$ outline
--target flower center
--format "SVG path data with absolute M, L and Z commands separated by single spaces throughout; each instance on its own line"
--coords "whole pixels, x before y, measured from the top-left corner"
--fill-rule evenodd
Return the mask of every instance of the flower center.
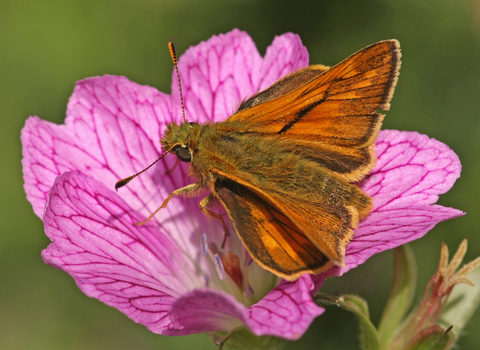
M 206 234 L 202 234 L 202 251 L 205 256 L 208 253 L 212 257 L 219 280 L 224 280 L 229 277 L 243 294 L 249 299 L 253 294 L 253 290 L 249 283 L 247 288 L 244 288 L 244 274 L 240 265 L 240 258 L 230 250 L 224 251 L 219 250 L 215 243 L 208 244 Z M 251 262 L 251 258 L 249 258 L 249 265 Z M 248 289 L 248 294 L 246 291 Z
M 213 242 L 209 242 L 207 234 L 203 233 L 201 236 L 201 249 L 202 255 L 209 258 L 211 265 L 211 271 L 204 274 L 205 282 L 205 286 L 224 291 L 232 295 L 239 301 L 248 306 L 252 305 L 260 300 L 273 288 L 280 282 L 280 278 L 265 270 L 255 263 L 236 234 L 226 236 L 224 246 L 221 248 Z

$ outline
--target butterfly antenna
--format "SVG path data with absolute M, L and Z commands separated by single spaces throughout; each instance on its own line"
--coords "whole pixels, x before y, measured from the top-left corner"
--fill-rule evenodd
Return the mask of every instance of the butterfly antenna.
M 118 192 L 118 189 L 124 186 L 139 175 L 141 174 L 150 168 L 155 164 L 167 154 L 175 147 L 178 145 L 176 143 L 175 145 L 171 147 L 168 151 L 165 152 L 157 159 L 151 164 L 147 167 L 141 171 L 135 174 L 123 179 L 118 181 L 115 185 L 115 188 Z
M 177 76 L 178 80 L 180 95 L 182 109 L 183 117 L 183 122 L 184 124 L 186 120 L 185 116 L 185 112 L 183 96 L 182 91 L 181 82 L 177 61 L 177 56 L 175 48 L 173 41 L 173 39 L 171 39 L 168 45 L 171 56 Z

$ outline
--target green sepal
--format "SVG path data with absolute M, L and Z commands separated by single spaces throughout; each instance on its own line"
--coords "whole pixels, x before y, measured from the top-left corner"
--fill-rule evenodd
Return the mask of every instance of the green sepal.
M 219 345 L 219 350 L 242 350 L 246 349 L 257 350 L 273 350 L 280 349 L 286 341 L 283 339 L 271 336 L 257 336 L 245 327 L 242 326 L 233 330 L 229 333 L 225 332 L 220 332 L 208 333 L 214 342 Z
M 438 325 L 434 325 L 430 327 L 423 330 L 418 334 L 414 337 L 412 345 L 408 346 L 406 350 L 447 350 L 451 348 L 455 340 L 455 335 L 451 332 L 452 326 L 445 330 Z
M 313 298 L 314 302 L 321 306 L 340 306 L 339 303 L 338 297 L 333 296 L 325 293 L 317 292 Z
M 415 293 L 415 289 L 417 274 L 416 261 L 412 250 L 409 245 L 405 244 L 394 249 L 394 276 L 392 289 L 386 306 L 382 315 L 378 329 L 379 338 L 383 348 L 387 349 L 389 343 L 398 327 L 411 305 Z
M 379 336 L 377 330 L 370 320 L 368 305 L 365 300 L 357 296 L 351 295 L 343 295 L 338 298 L 338 305 L 342 308 L 347 310 L 355 314 L 359 321 L 359 335 L 360 345 L 362 350 L 379 350 L 383 349 L 381 345 Z

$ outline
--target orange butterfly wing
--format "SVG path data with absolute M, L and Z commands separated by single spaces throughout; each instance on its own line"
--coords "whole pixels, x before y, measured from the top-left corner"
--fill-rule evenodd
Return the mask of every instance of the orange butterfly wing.
M 240 104 L 238 111 L 258 105 L 282 96 L 300 87 L 329 70 L 330 67 L 318 64 L 319 65 L 312 65 L 308 67 L 300 69 L 290 73 L 276 82 L 268 88 L 251 97 Z
M 324 271 L 333 266 L 333 262 L 316 247 L 309 238 L 303 234 L 301 228 L 281 211 L 253 191 L 235 181 L 227 182 L 217 182 L 215 188 L 215 194 L 226 208 L 238 234 L 253 259 L 264 268 L 277 275 L 288 280 L 296 280 L 302 273 L 317 273 Z
M 270 177 L 263 186 L 259 185 L 256 177 L 239 169 L 233 174 L 224 169 L 211 169 L 217 177 L 215 183 L 214 192 L 226 209 L 241 239 L 254 260 L 268 270 L 289 280 L 297 279 L 304 272 L 317 273 L 325 270 L 334 264 L 344 266 L 345 248 L 353 235 L 353 228 L 356 228 L 360 218 L 364 217 L 370 210 L 370 199 L 357 188 L 339 177 L 323 171 L 318 165 L 310 163 L 301 168 L 300 172 L 312 182 L 301 181 L 297 184 L 287 184 L 283 176 Z M 291 179 L 295 173 L 287 171 L 284 176 Z
M 199 143 L 197 171 L 208 171 L 210 178 L 210 188 L 226 209 L 241 239 L 254 260 L 266 269 L 288 280 L 294 280 L 304 273 L 318 273 L 334 265 L 344 266 L 345 250 L 359 221 L 369 213 L 372 200 L 350 182 L 361 180 L 374 165 L 373 147 L 383 117 L 376 109 L 387 110 L 398 76 L 400 52 L 398 41 L 390 40 L 372 45 L 358 52 L 332 68 L 313 66 L 294 72 L 240 105 L 240 110 L 224 122 L 210 125 L 216 132 L 204 132 L 209 142 Z
M 314 78 L 304 84 L 292 84 L 294 90 L 289 92 L 285 86 L 276 87 L 277 83 L 265 91 L 280 91 L 266 95 L 262 92 L 242 104 L 239 111 L 224 122 L 219 124 L 219 128 L 225 132 L 258 134 L 267 139 L 280 139 L 282 144 L 340 175 L 348 181 L 359 181 L 371 170 L 374 164 L 373 146 L 384 115 L 377 113 L 377 109 L 388 110 L 400 67 L 400 53 L 398 40 L 388 40 L 374 44 L 359 51 L 332 68 L 313 74 Z M 319 66 L 312 66 L 298 72 L 294 72 L 295 81 L 303 81 L 299 76 L 313 76 L 310 71 Z

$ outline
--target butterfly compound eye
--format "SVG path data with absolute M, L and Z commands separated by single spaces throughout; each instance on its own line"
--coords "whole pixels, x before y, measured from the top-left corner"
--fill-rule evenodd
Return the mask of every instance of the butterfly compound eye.
M 175 153 L 178 159 L 183 162 L 191 162 L 191 155 L 189 149 L 186 147 L 179 146 L 175 151 Z

